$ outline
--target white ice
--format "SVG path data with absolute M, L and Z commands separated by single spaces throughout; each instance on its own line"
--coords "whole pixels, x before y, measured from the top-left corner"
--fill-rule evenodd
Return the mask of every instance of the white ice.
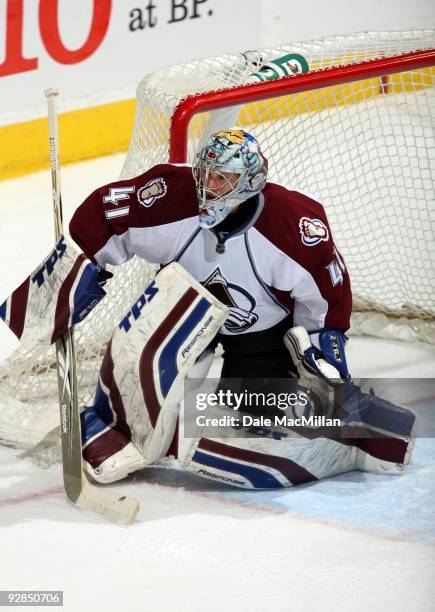
M 150 610 L 324 611 L 359 610 L 430 611 L 435 597 L 435 446 L 433 438 L 417 439 L 413 460 L 403 477 L 378 476 L 356 472 L 293 489 L 268 492 L 235 491 L 226 486 L 187 475 L 174 464 L 146 469 L 127 482 L 109 488 L 138 498 L 142 505 L 137 523 L 128 528 L 112 525 L 67 503 L 62 490 L 60 464 L 44 467 L 16 450 L 0 447 L 0 589 L 64 589 L 64 609 L 73 611 Z M 48 253 L 54 241 L 49 171 L 0 183 L 0 304 Z M 355 376 L 431 377 L 435 370 L 435 348 L 430 345 L 352 337 L 349 343 L 350 368 Z M 63 168 L 62 185 L 65 220 L 90 191 L 118 176 L 123 156 L 112 156 Z M 0 361 L 18 344 L 3 325 L 0 329 Z M 424 412 L 430 409 L 432 400 L 422 397 L 405 398 Z

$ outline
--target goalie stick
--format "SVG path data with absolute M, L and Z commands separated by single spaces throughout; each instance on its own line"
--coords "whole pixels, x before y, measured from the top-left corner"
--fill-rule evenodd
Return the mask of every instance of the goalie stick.
M 139 510 L 139 503 L 134 499 L 117 495 L 93 485 L 87 480 L 83 468 L 80 419 L 76 365 L 73 331 L 69 329 L 56 343 L 57 370 L 61 433 L 63 472 L 64 485 L 67 496 L 74 504 L 103 516 L 110 520 L 128 524 L 133 522 Z M 57 103 L 58 90 L 52 88 L 45 91 L 48 107 L 48 115 L 50 160 L 55 231 L 56 241 L 63 233 L 63 221 L 60 185 Z

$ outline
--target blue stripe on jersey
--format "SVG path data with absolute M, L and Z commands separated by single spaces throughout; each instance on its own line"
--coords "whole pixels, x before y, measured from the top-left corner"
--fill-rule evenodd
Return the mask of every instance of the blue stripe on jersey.
M 7 307 L 7 301 L 6 301 L 0 305 L 0 318 L 6 321 Z
M 246 250 L 251 267 L 254 274 L 257 280 L 264 290 L 265 292 L 276 305 L 283 309 L 286 314 L 290 313 L 289 309 L 280 303 L 273 293 L 269 289 L 266 284 L 261 277 L 256 268 L 252 254 L 248 238 L 248 234 L 245 232 L 244 238 Z
M 159 360 L 159 365 L 160 385 L 163 396 L 166 397 L 178 372 L 177 361 L 178 352 L 181 346 L 188 336 L 203 317 L 207 310 L 211 307 L 211 303 L 204 298 L 201 299 L 184 322 L 166 345 L 161 354 Z
M 187 249 L 196 237 L 200 232 L 201 230 L 201 226 L 199 226 L 193 233 L 189 238 L 186 243 L 181 249 L 179 253 L 177 255 L 174 260 L 178 262 Z
M 256 467 L 250 466 L 212 455 L 196 450 L 193 456 L 193 461 L 211 467 L 224 471 L 238 474 L 248 480 L 255 489 L 283 488 L 283 485 L 272 475 L 266 471 Z

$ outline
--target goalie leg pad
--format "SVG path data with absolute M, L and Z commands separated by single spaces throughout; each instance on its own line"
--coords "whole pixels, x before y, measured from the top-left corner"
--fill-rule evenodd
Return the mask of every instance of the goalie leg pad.
M 280 426 L 258 427 L 226 428 L 226 437 L 211 437 L 200 427 L 181 460 L 183 467 L 201 476 L 217 480 L 242 488 L 260 489 L 292 486 L 353 470 L 360 470 L 384 474 L 401 474 L 410 459 L 416 430 L 416 416 L 412 410 L 399 407 L 373 395 L 363 393 L 357 386 L 344 383 L 341 389 L 350 396 L 341 398 L 341 417 L 342 427 L 330 431 L 305 428 L 294 429 Z M 218 419 L 226 415 L 229 423 L 235 412 L 226 408 L 207 408 L 207 417 Z
M 204 351 L 224 321 L 228 310 L 181 267 L 176 263 L 168 265 L 158 274 L 154 282 L 147 288 L 121 322 L 111 338 L 101 368 L 94 408 L 99 414 L 99 419 L 84 421 L 85 461 L 93 451 L 92 469 L 100 467 L 111 457 L 122 450 L 119 446 L 123 441 L 125 448 L 130 442 L 143 458 L 143 464 L 130 447 L 122 456 L 122 460 L 131 458 L 131 471 L 152 463 L 165 456 L 174 437 L 180 404 L 184 388 L 184 378 L 197 359 Z M 109 431 L 96 432 L 103 424 Z M 91 440 L 85 437 L 92 432 L 95 437 Z M 113 465 L 109 461 L 104 467 Z
M 109 430 L 120 440 L 116 440 L 119 444 L 124 446 L 120 450 L 112 454 L 106 459 L 100 462 L 94 468 L 95 459 L 95 455 L 91 455 L 92 461 L 88 462 L 85 458 L 88 454 L 84 448 L 84 468 L 86 472 L 92 479 L 100 484 L 106 484 L 118 481 L 126 477 L 131 473 L 143 468 L 147 465 L 144 457 L 134 445 L 126 440 L 120 433 L 115 430 Z M 114 440 L 110 441 L 113 445 Z M 107 449 L 107 440 L 105 447 Z
M 131 441 L 131 432 L 122 417 L 117 425 L 114 420 L 115 411 L 112 411 L 109 397 L 102 387 L 103 383 L 99 382 L 94 405 L 86 408 L 81 414 L 81 425 L 84 466 L 86 473 L 95 481 L 101 484 L 112 483 L 125 477 L 130 473 L 142 468 L 146 465 L 145 458 Z
M 354 385 L 345 385 L 337 392 L 349 395 L 342 405 L 348 415 L 342 420 L 349 423 L 351 427 L 361 430 L 361 434 L 356 436 L 353 443 L 358 448 L 356 463 L 356 469 L 381 474 L 402 474 L 405 467 L 410 461 L 415 440 L 418 423 L 415 412 L 411 409 L 398 406 L 371 393 L 364 393 Z
M 206 478 L 220 481 L 237 487 L 249 489 L 263 489 L 287 487 L 312 481 L 355 469 L 357 448 L 326 438 L 308 439 L 287 428 L 276 426 L 268 428 L 244 427 L 229 433 L 228 437 L 214 438 L 207 437 L 198 430 L 198 437 L 192 440 L 180 462 L 184 468 Z M 234 411 L 221 407 L 207 411 L 207 416 L 218 418 L 226 415 L 234 417 Z

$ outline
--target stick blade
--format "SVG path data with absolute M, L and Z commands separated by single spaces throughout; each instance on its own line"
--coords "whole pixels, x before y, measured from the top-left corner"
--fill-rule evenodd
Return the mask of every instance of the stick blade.
M 106 490 L 101 489 L 86 482 L 83 487 L 81 492 L 76 502 L 76 504 L 86 510 L 91 511 L 102 516 L 108 520 L 122 524 L 129 525 L 133 523 L 140 509 L 139 502 L 133 498 L 130 498 L 122 495 L 114 494 Z

